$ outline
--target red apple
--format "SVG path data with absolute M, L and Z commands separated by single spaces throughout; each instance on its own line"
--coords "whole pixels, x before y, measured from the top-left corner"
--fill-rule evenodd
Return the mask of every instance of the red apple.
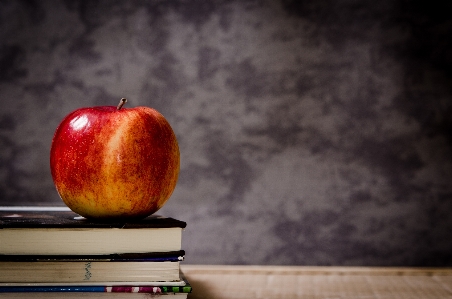
M 126 101 L 123 98 L 118 106 L 103 106 L 78 109 L 66 116 L 56 130 L 52 142 L 50 157 L 51 174 L 60 197 L 71 210 L 87 218 L 109 219 L 118 218 L 142 218 L 152 214 L 162 207 L 169 198 L 175 188 L 180 168 L 180 154 L 176 137 L 168 121 L 157 111 L 149 107 L 121 108 Z

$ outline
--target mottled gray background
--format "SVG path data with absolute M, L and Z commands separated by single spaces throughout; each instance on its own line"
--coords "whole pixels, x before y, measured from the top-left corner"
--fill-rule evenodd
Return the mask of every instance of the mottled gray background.
M 183 241 L 188 263 L 221 264 L 373 265 L 452 266 L 452 103 L 452 5 L 447 2 L 422 5 L 403 0 L 363 1 L 337 0 L 305 1 L 290 0 L 276 1 L 1 1 L 0 6 L 0 205 L 63 205 L 54 188 L 49 171 L 49 150 L 54 130 L 65 115 L 76 108 L 95 105 L 116 105 L 121 97 L 128 97 L 128 107 L 143 105 L 151 106 L 164 113 L 177 134 L 181 150 L 181 174 L 175 193 L 160 213 L 188 221 Z

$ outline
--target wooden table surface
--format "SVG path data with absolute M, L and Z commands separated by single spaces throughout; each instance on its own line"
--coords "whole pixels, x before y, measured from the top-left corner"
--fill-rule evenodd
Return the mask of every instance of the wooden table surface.
M 445 298 L 452 299 L 452 268 L 390 268 L 360 267 L 314 267 L 292 266 L 236 266 L 204 265 L 182 265 L 182 269 L 193 288 L 193 292 L 189 295 L 190 299 L 202 298 L 217 299 L 226 298 L 230 299 L 239 298 L 301 298 L 312 299 L 316 298 L 329 299 L 377 299 L 408 298 L 440 299 Z

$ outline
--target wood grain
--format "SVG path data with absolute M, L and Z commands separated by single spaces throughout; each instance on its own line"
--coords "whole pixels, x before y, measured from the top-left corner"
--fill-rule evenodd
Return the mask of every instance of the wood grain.
M 189 299 L 208 298 L 220 299 L 225 298 L 273 298 L 340 299 L 344 298 L 361 299 L 410 298 L 452 298 L 452 268 L 421 268 L 361 267 L 313 267 L 291 266 L 242 266 L 200 265 L 182 265 L 183 270 L 193 287 L 193 293 L 189 295 Z

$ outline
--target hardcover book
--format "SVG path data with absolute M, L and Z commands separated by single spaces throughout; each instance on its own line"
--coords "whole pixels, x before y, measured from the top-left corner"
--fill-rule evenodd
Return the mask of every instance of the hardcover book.
M 126 222 L 99 222 L 83 218 L 66 208 L 20 208 L 0 207 L 0 255 L 102 255 L 181 251 L 182 230 L 187 226 L 185 222 L 171 218 L 153 215 L 141 220 Z

